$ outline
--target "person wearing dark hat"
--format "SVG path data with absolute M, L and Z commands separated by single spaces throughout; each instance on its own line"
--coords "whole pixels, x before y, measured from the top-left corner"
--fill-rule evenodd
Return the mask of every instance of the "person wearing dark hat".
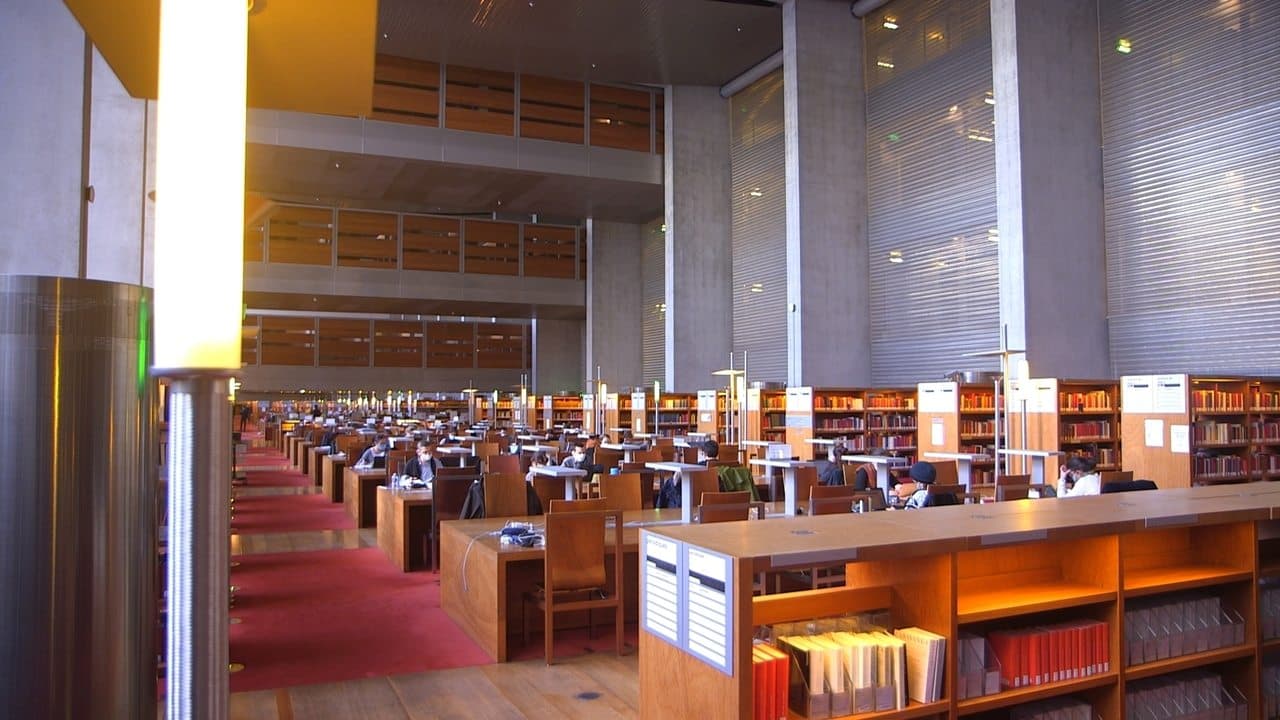
M 929 500 L 929 491 L 936 478 L 936 469 L 931 462 L 924 461 L 915 462 L 909 469 L 909 478 L 915 483 L 915 488 L 905 504 L 905 508 L 910 509 L 926 507 Z
M 834 443 L 828 450 L 827 462 L 819 474 L 819 484 L 828 486 L 845 484 L 843 469 L 840 458 L 847 453 L 845 446 L 839 443 Z M 866 479 L 864 478 L 863 485 L 860 489 L 866 489 Z
M 717 441 L 709 437 L 699 445 L 699 464 L 708 465 L 708 460 L 718 460 L 719 447 Z

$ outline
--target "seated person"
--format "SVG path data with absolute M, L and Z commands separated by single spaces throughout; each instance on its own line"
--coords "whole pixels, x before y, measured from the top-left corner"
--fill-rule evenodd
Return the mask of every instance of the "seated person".
M 716 440 L 708 438 L 699 445 L 699 453 L 698 464 L 707 465 L 709 460 L 718 460 L 719 446 Z
M 1069 497 L 1091 495 L 1098 495 L 1101 491 L 1101 480 L 1096 471 L 1096 462 L 1089 455 L 1072 455 L 1062 467 L 1057 487 L 1057 497 Z
M 847 453 L 845 446 L 835 442 L 828 450 L 827 457 L 827 464 L 820 473 L 819 480 L 819 485 L 844 485 L 844 478 L 843 469 L 840 458 Z
M 908 509 L 922 508 L 929 505 L 929 491 L 936 478 L 936 469 L 931 462 L 919 461 L 912 465 L 909 471 L 909 476 L 912 483 L 909 496 L 904 507 Z M 906 490 L 908 483 L 900 483 L 898 487 L 899 497 Z
M 430 443 L 423 441 L 418 441 L 416 445 L 416 455 L 405 464 L 402 474 L 411 477 L 427 481 L 432 480 L 436 471 L 440 468 L 440 462 L 433 457 L 433 450 Z
M 368 469 L 378 467 L 385 467 L 386 453 L 388 451 L 389 443 L 387 436 L 383 434 L 376 435 L 375 443 L 364 451 L 353 467 L 356 469 Z
M 526 482 L 532 483 L 535 467 L 545 467 L 551 464 L 550 458 L 545 451 L 538 451 L 531 459 L 530 468 L 526 474 Z
M 566 456 L 561 464 L 565 467 L 588 470 L 588 462 L 586 450 L 581 444 L 573 444 L 570 449 L 570 454 Z

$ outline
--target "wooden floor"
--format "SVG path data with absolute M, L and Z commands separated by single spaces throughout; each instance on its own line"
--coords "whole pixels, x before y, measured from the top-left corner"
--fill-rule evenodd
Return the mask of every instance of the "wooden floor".
M 234 694 L 230 698 L 230 720 L 405 720 L 493 718 L 570 719 L 634 718 L 638 716 L 638 659 L 633 649 L 630 655 L 594 654 L 557 660 L 550 668 L 540 659 L 528 661 Z M 376 528 L 357 530 L 335 530 L 271 534 L 232 535 L 232 555 L 376 547 Z M 316 488 L 238 488 L 237 495 L 311 494 Z M 162 704 L 156 716 L 163 720 L 166 712 Z M 444 650 L 425 648 L 428 652 Z

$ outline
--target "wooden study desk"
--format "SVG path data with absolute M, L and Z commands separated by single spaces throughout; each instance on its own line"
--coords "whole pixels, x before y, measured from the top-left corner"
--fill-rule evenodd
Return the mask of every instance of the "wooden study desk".
M 972 469 L 975 462 L 987 462 L 991 460 L 991 456 L 983 453 L 962 453 L 930 451 L 922 453 L 922 459 L 929 459 L 956 460 L 958 482 L 966 487 L 966 491 L 973 492 L 972 479 Z
M 692 481 L 688 474 L 708 469 L 702 465 L 674 462 L 650 462 L 645 464 L 646 468 L 662 473 L 671 473 L 681 485 L 681 499 L 680 518 L 682 522 L 687 523 L 691 522 L 694 507 Z
M 550 466 L 532 467 L 531 470 L 534 474 L 551 477 L 562 478 L 565 486 L 565 493 L 564 498 L 571 501 L 578 497 L 577 489 L 582 479 L 588 475 L 587 470 L 557 465 Z
M 309 440 L 305 440 L 299 443 L 298 452 L 298 468 L 301 473 L 305 475 L 311 475 L 311 450 L 316 444 Z
M 1046 458 L 1060 456 L 1067 454 L 1059 451 L 1030 450 L 1002 448 L 997 450 L 997 455 L 1008 457 L 1016 457 L 1031 458 L 1031 485 L 1041 485 L 1046 483 L 1045 472 Z
M 454 467 L 461 467 L 465 464 L 463 458 L 473 455 L 471 448 L 454 445 L 447 446 L 438 446 L 434 454 L 440 457 L 442 465 Z
M 357 469 L 347 466 L 344 471 L 344 479 L 343 502 L 348 515 L 356 522 L 357 526 L 361 528 L 374 526 L 377 522 L 376 505 L 376 489 L 387 481 L 387 472 L 385 468 L 377 469 Z
M 379 485 L 376 489 L 377 497 L 377 538 L 378 544 L 397 568 L 404 572 L 429 566 L 431 554 L 425 542 L 430 533 L 432 506 L 432 492 L 428 490 L 394 490 Z
M 772 469 L 777 468 L 783 469 L 784 501 L 784 514 L 788 516 L 796 516 L 798 506 L 796 470 L 800 468 L 815 467 L 816 463 L 812 461 L 802 461 L 771 459 L 752 459 L 749 464 Z M 777 500 L 777 489 L 774 485 L 771 473 L 771 499 Z
M 340 453 L 325 455 L 322 459 L 322 478 L 321 482 L 322 494 L 332 502 L 343 502 L 344 478 L 344 471 L 346 466 L 347 456 Z
M 311 446 L 308 451 L 309 458 L 308 467 L 309 473 L 312 477 L 314 484 L 318 487 L 322 486 L 323 480 L 323 457 L 329 454 L 331 450 L 328 446 Z

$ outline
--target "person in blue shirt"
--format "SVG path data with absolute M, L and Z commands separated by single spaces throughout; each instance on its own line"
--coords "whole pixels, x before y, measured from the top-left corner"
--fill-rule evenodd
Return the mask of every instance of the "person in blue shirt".
M 383 434 L 379 434 L 376 438 L 374 445 L 366 449 L 354 466 L 354 469 L 366 469 L 375 467 L 375 458 L 385 457 L 389 444 L 387 436 Z
M 425 441 L 418 441 L 416 445 L 416 455 L 405 464 L 402 474 L 411 477 L 418 478 L 424 481 L 432 480 L 440 465 L 439 461 L 433 457 L 433 450 L 431 444 Z

